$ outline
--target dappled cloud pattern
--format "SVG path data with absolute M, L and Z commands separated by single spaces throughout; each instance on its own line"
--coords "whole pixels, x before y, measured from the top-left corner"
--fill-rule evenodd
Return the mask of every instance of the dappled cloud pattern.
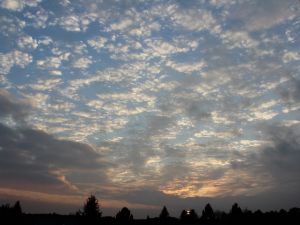
M 184 199 L 214 198 L 267 196 L 277 198 L 279 193 L 287 193 L 286 202 L 299 195 L 300 126 L 300 81 L 299 72 L 300 66 L 299 41 L 300 20 L 299 15 L 300 5 L 298 0 L 281 0 L 160 1 L 118 1 L 76 0 L 72 1 L 22 0 L 3 0 L 0 4 L 0 41 L 0 112 L 0 195 L 13 197 L 22 196 L 26 199 L 33 192 L 40 193 L 44 202 L 50 201 L 51 195 L 63 197 L 75 205 L 90 193 L 98 193 L 106 208 L 122 206 L 126 203 L 137 208 L 158 207 L 160 203 L 137 200 L 136 195 L 143 195 L 144 190 L 159 196 L 164 196 L 172 202 Z M 278 207 L 271 204 L 263 207 Z

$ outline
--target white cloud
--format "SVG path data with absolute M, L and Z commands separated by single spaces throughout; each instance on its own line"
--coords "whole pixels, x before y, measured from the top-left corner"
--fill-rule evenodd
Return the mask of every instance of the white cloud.
M 257 109 L 263 110 L 271 108 L 275 106 L 280 103 L 280 101 L 272 99 L 272 100 L 267 101 L 263 102 L 262 103 L 258 105 Z
M 138 27 L 139 28 L 134 28 L 129 31 L 129 34 L 135 36 L 141 37 L 142 36 L 147 37 L 151 35 L 152 31 L 159 31 L 161 27 L 161 25 L 159 23 L 155 22 L 148 24 L 143 24 Z
M 35 7 L 38 6 L 39 3 L 43 1 L 41 0 L 24 0 L 25 4 L 31 7 Z
M 30 36 L 22 36 L 18 41 L 18 46 L 23 49 L 26 48 L 30 48 L 34 49 L 38 47 L 38 43 L 37 40 L 34 39 Z
M 220 36 L 224 43 L 225 44 L 227 45 L 229 49 L 238 48 L 253 48 L 257 46 L 258 46 L 259 42 L 253 39 L 247 32 L 243 31 L 226 31 L 222 33 L 221 34 Z
M 299 52 L 291 51 L 285 51 L 282 57 L 282 59 L 284 63 L 288 63 L 294 61 L 299 61 L 300 59 L 300 54 Z
M 129 102 L 146 103 L 150 103 L 155 101 L 155 97 L 151 96 L 136 90 L 135 90 L 131 92 L 113 93 L 111 94 L 105 94 L 97 95 L 98 98 L 103 101 L 120 101 L 124 103 L 125 102 Z
M 133 21 L 132 20 L 128 18 L 125 18 L 123 19 L 117 23 L 114 23 L 110 25 L 110 28 L 113 30 L 123 30 L 127 28 L 128 27 L 133 24 Z
M 13 36 L 23 32 L 23 30 L 26 26 L 27 24 L 25 21 L 21 20 L 16 17 L 13 17 L 1 15 L 0 23 L 1 31 L 2 35 L 3 35 L 7 37 L 13 37 Z
M 71 4 L 72 3 L 68 0 L 61 0 L 60 3 L 62 5 L 66 7 L 67 6 Z
M 13 66 L 14 65 L 14 61 L 13 60 L 10 56 L 10 54 L 4 54 L 0 53 L 0 74 L 8 74 Z
M 278 112 L 269 110 L 265 111 L 261 111 L 257 110 L 258 111 L 253 111 L 249 114 L 251 115 L 247 115 L 247 119 L 248 121 L 263 120 L 269 120 L 273 118 L 274 117 L 280 113 Z
M 38 60 L 37 62 L 37 66 L 44 69 L 51 68 L 56 68 L 56 69 L 60 67 L 61 63 L 62 60 L 58 57 L 49 57 L 44 60 Z
M 26 5 L 30 7 L 35 7 L 43 0 L 3 0 L 1 4 L 1 7 L 9 10 L 16 11 L 22 11 L 23 9 Z
M 92 65 L 92 61 L 91 59 L 82 57 L 83 58 L 80 58 L 74 61 L 73 63 L 73 67 L 76 68 L 82 69 L 86 69 L 88 68 L 91 63 Z
M 44 36 L 44 37 L 38 40 L 38 44 L 47 45 L 51 44 L 53 42 L 52 38 L 48 36 Z
M 91 22 L 95 20 L 95 16 L 94 14 L 90 14 L 86 13 L 88 14 L 78 14 L 80 15 L 74 14 L 62 17 L 59 20 L 59 25 L 63 28 L 68 31 L 75 32 L 81 32 L 81 31 L 85 32 L 88 28 Z
M 212 138 L 227 139 L 232 138 L 236 136 L 236 133 L 227 131 L 221 131 L 205 130 L 201 130 L 203 131 L 196 132 L 194 135 L 195 137 L 200 138 Z
M 3 74 L 8 74 L 13 66 L 16 65 L 20 66 L 21 68 L 25 68 L 28 64 L 32 62 L 32 56 L 27 53 L 26 53 L 16 50 L 6 54 L 1 54 L 0 52 L 0 73 Z
M 47 80 L 38 80 L 37 83 L 33 84 L 29 84 L 28 86 L 33 89 L 38 91 L 42 91 L 51 90 L 55 88 L 61 83 L 61 79 L 49 79 Z
M 80 26 L 80 19 L 75 15 L 70 15 L 72 16 L 63 17 L 61 18 L 59 23 L 61 27 L 62 27 L 66 30 L 68 31 L 79 32 L 81 31 Z
M 24 6 L 24 2 L 21 0 L 3 0 L 1 4 L 1 7 L 9 10 L 16 11 L 20 11 L 22 10 Z
M 162 40 L 152 40 L 148 39 L 144 42 L 150 47 L 149 49 L 145 49 L 144 52 L 148 54 L 148 55 L 152 57 L 154 56 L 165 57 L 172 54 L 177 53 L 189 52 L 189 48 L 185 46 L 176 46 L 175 43 L 166 42 Z
M 47 94 L 40 93 L 32 94 L 34 93 L 29 94 L 25 94 L 23 93 L 24 96 L 30 101 L 33 106 L 43 111 L 45 111 L 45 110 L 47 106 L 47 101 L 49 97 Z
M 200 9 L 193 9 L 183 10 L 177 9 L 177 12 L 172 14 L 171 18 L 174 22 L 176 24 L 188 30 L 193 31 L 198 31 L 207 30 L 211 31 L 215 33 L 219 33 L 220 31 L 220 27 L 218 26 L 216 21 L 210 11 L 208 11 Z
M 51 15 L 50 12 L 47 11 L 42 8 L 38 8 L 40 9 L 34 13 L 28 11 L 23 15 L 29 20 L 28 22 L 28 26 L 33 26 L 35 28 L 46 28 L 48 24 L 47 23 L 48 20 Z
M 203 68 L 207 66 L 206 62 L 203 61 L 191 63 L 176 63 L 172 61 L 168 61 L 166 64 L 166 65 L 179 72 L 184 73 L 200 72 L 204 69 Z
M 58 56 L 56 56 L 48 57 L 44 59 L 39 60 L 38 59 L 36 63 L 39 68 L 46 69 L 52 69 L 57 70 L 61 65 L 62 61 L 66 61 L 69 60 L 70 54 L 71 53 L 62 53 L 60 51 Z
M 209 1 L 209 3 L 217 7 L 228 6 L 236 4 L 238 1 L 236 0 L 213 0 Z
M 86 104 L 90 107 L 97 109 L 101 109 L 103 107 L 104 103 L 103 101 L 99 100 L 92 100 L 90 101 Z
M 266 141 L 256 140 L 247 140 L 243 139 L 239 141 L 239 143 L 247 148 L 255 147 L 256 148 L 264 145 L 270 143 Z
M 21 68 L 25 68 L 28 64 L 32 62 L 32 56 L 27 53 L 26 53 L 19 51 L 14 51 L 12 54 L 13 59 L 14 57 L 15 64 L 21 67 Z
M 88 44 L 98 52 L 104 47 L 106 42 L 107 42 L 107 39 L 103 37 L 96 37 L 98 38 L 91 39 L 87 41 Z
M 288 42 L 293 43 L 296 41 L 296 35 L 293 29 L 287 29 L 285 33 L 286 37 Z
M 49 74 L 53 75 L 58 76 L 62 75 L 62 72 L 59 70 L 51 70 L 50 69 Z
M 68 92 L 72 93 L 82 87 L 87 86 L 95 82 L 106 81 L 112 83 L 116 83 L 126 81 L 126 82 L 133 81 L 137 80 L 141 75 L 141 72 L 146 70 L 147 66 L 144 62 L 138 62 L 130 64 L 125 64 L 122 66 L 118 68 L 108 68 L 102 71 L 100 70 L 94 74 L 90 76 L 83 79 L 75 79 L 70 81 L 70 87 L 64 91 Z
M 73 103 L 64 101 L 58 101 L 48 105 L 48 108 L 52 110 L 63 111 L 69 112 L 70 111 L 75 108 L 75 105 Z M 53 84 L 53 87 L 55 87 L 55 84 Z
M 87 49 L 87 45 L 85 43 L 81 42 L 78 43 L 77 41 L 77 43 L 69 46 L 70 47 L 72 48 L 73 53 L 76 53 L 81 55 L 82 54 L 88 53 L 86 47 Z
M 300 125 L 300 121 L 298 120 L 285 120 L 281 122 L 281 125 L 288 127 L 295 126 L 299 126 Z
M 232 124 L 235 122 L 231 120 L 233 119 L 229 119 L 228 116 L 223 113 L 215 111 L 214 110 L 211 114 L 212 119 L 213 123 L 220 124 L 222 124 L 227 125 Z

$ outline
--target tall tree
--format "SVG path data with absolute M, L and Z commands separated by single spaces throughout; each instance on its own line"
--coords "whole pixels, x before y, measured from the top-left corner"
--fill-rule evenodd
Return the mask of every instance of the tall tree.
M 21 215 L 22 214 L 22 210 L 21 205 L 19 201 L 18 201 L 14 204 L 13 208 L 14 214 L 17 215 Z
M 93 195 L 92 195 L 86 200 L 86 204 L 85 202 L 83 210 L 83 215 L 88 217 L 95 218 L 100 218 L 102 214 L 97 198 Z
M 160 219 L 164 219 L 169 217 L 169 213 L 166 207 L 167 206 L 164 206 L 159 216 Z
M 215 215 L 213 210 L 210 204 L 209 203 L 207 204 L 206 205 L 202 212 L 202 216 L 201 219 L 206 222 L 214 221 L 215 219 Z
M 233 224 L 240 224 L 243 218 L 242 219 L 243 215 L 243 214 L 242 210 L 237 203 L 234 203 L 230 211 L 229 217 L 230 219 L 230 223 Z

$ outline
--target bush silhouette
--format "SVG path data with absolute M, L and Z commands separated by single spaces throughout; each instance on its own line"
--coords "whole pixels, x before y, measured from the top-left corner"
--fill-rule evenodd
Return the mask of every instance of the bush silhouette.
M 123 207 L 116 215 L 116 217 L 117 223 L 126 224 L 130 223 L 133 219 L 133 216 L 130 211 L 127 207 Z

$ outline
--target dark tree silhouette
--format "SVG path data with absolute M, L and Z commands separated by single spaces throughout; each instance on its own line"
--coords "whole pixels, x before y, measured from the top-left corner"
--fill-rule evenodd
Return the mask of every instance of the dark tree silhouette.
M 93 195 L 91 195 L 87 200 L 84 206 L 83 211 L 83 215 L 88 217 L 92 217 L 96 218 L 101 217 L 102 213 L 100 209 L 100 207 L 97 198 Z
M 183 210 L 180 217 L 180 221 L 178 218 L 170 217 L 167 208 L 164 206 L 159 216 L 155 218 L 151 218 L 147 215 L 147 219 L 133 220 L 133 217 L 129 209 L 125 207 L 118 212 L 115 218 L 109 216 L 105 217 L 101 217 L 101 213 L 99 203 L 95 196 L 91 195 L 86 201 L 82 210 L 75 214 L 65 215 L 60 215 L 55 213 L 43 214 L 30 214 L 22 213 L 22 208 L 20 203 L 18 200 L 14 205 L 6 204 L 0 205 L 0 225 L 20 225 L 55 224 L 78 225 L 159 225 L 194 225 L 198 224 L 207 225 L 234 225 L 275 224 L 279 224 L 283 225 L 288 224 L 300 224 L 300 208 L 292 208 L 289 210 L 283 209 L 276 211 L 262 212 L 260 209 L 253 212 L 247 209 L 242 210 L 237 203 L 233 204 L 229 214 L 221 211 L 214 211 L 209 203 L 203 208 L 201 219 L 198 219 L 195 210 Z
M 201 220 L 207 223 L 210 223 L 214 221 L 215 219 L 215 215 L 213 210 L 210 204 L 209 203 L 207 204 L 206 205 L 202 212 Z
M 18 216 L 22 215 L 22 210 L 21 205 L 19 201 L 18 201 L 14 204 L 13 208 L 14 214 Z
M 130 211 L 127 207 L 123 207 L 116 215 L 116 219 L 118 223 L 122 223 L 127 224 L 133 220 L 133 216 Z
M 83 223 L 88 224 L 98 224 L 100 221 L 102 214 L 97 198 L 93 195 L 91 195 L 86 201 L 86 202 L 84 205 L 82 215 L 84 216 L 83 218 L 85 222 Z
M 11 209 L 10 204 L 4 204 L 0 206 L 0 215 L 1 217 L 5 217 L 10 216 L 11 212 Z
M 233 224 L 239 224 L 241 221 L 243 217 L 243 213 L 241 208 L 239 207 L 237 203 L 234 203 L 230 211 L 229 218 L 230 218 L 230 222 Z
M 10 225 L 20 224 L 24 224 L 23 217 L 23 215 L 20 202 L 18 200 L 11 208 L 10 204 L 5 204 L 0 206 L 0 222 L 1 224 Z
M 231 209 L 230 214 L 233 216 L 241 216 L 243 213 L 241 209 L 238 205 L 237 203 L 234 203 Z
M 187 210 L 182 210 L 182 211 L 179 218 L 182 219 L 184 218 L 187 212 L 185 211 Z
M 190 217 L 193 221 L 194 220 L 198 219 L 198 216 L 195 210 L 193 209 L 191 209 L 190 212 Z
M 169 217 L 169 213 L 166 207 L 167 206 L 164 206 L 159 216 L 160 219 L 165 219 Z

